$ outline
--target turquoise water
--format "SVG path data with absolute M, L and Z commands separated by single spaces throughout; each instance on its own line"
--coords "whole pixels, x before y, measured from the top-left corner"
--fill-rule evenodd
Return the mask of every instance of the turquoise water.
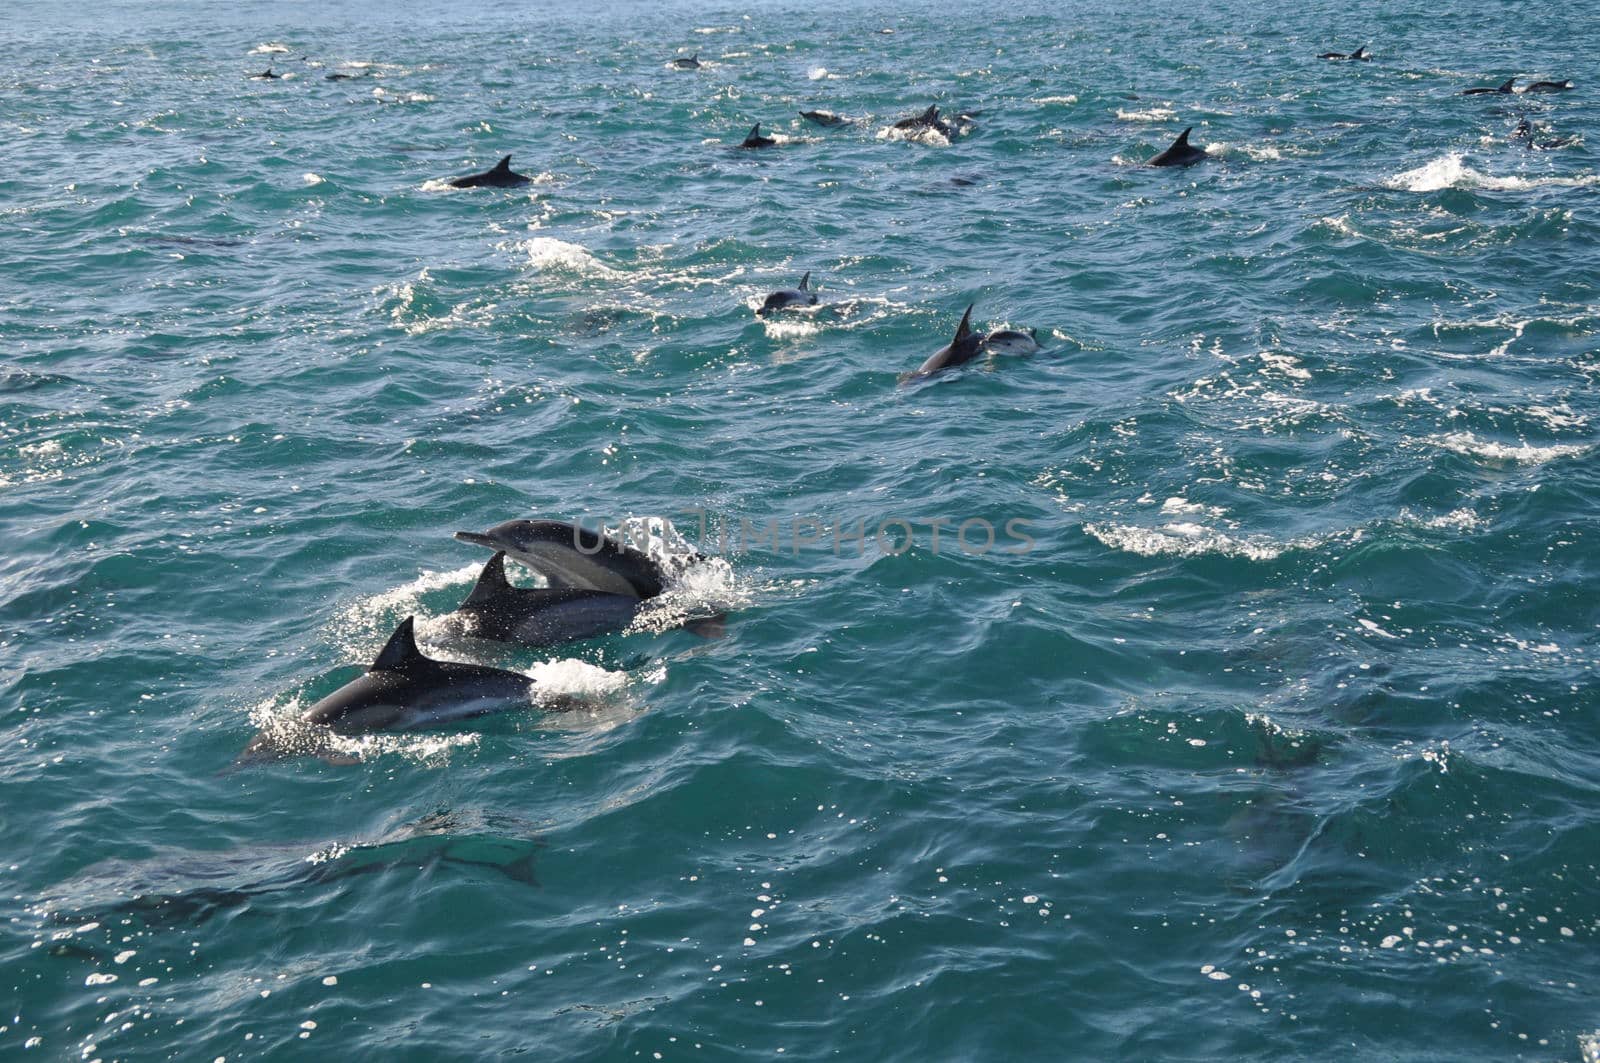
M 1600 1024 L 1597 634 L 1600 229 L 1596 213 L 1594 5 L 1264 5 L 675 5 L 568 7 L 115 3 L 74 10 L 27 0 L 0 17 L 0 534 L 0 778 L 5 779 L 0 1056 L 29 1059 L 539 1058 L 654 1059 L 1578 1059 Z M 673 591 L 679 604 L 729 608 L 725 638 L 649 629 L 542 653 L 487 654 L 452 637 L 448 614 L 487 557 L 450 534 L 522 517 L 665 520 L 716 558 Z M 348 680 L 411 612 L 431 652 L 516 667 L 594 704 L 575 718 L 526 711 L 365 744 L 353 766 L 306 759 L 224 773 L 253 732 Z M 947 340 L 969 301 L 982 325 L 1038 328 L 1044 353 L 990 359 L 906 388 L 895 381 Z M 951 144 L 882 135 L 930 102 L 978 116 Z M 752 307 L 810 269 L 825 312 L 761 321 Z M 439 182 L 511 154 L 527 189 L 450 191 Z M 1184 172 L 1138 167 L 1188 125 L 1215 158 Z M 1459 97 L 1513 75 L 1578 80 L 1563 96 Z M 756 120 L 787 142 L 758 155 L 730 150 Z M 1566 147 L 1533 152 L 1510 136 L 1522 115 Z M 989 551 L 950 545 L 966 520 L 1001 530 Z M 876 530 L 916 521 L 910 550 L 885 552 Z M 835 131 L 799 122 L 812 106 L 862 119 Z M 1367 43 L 1372 64 L 1316 62 Z M 707 67 L 680 74 L 666 60 L 698 50 Z

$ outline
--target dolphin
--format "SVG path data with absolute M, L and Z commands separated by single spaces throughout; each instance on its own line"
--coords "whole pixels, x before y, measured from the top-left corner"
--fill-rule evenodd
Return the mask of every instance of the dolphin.
M 1529 150 L 1552 150 L 1567 146 L 1573 142 L 1573 138 L 1561 137 L 1540 141 L 1535 139 L 1537 131 L 1525 115 L 1519 122 L 1512 134 L 1512 139 L 1521 140 Z
M 1514 92 L 1515 76 L 1496 88 L 1476 87 L 1463 90 L 1461 94 L 1466 95 L 1495 94 L 1510 94 Z
M 1573 89 L 1574 85 L 1571 79 L 1555 81 L 1536 81 L 1526 88 L 1524 93 L 1550 93 L 1566 91 Z
M 892 128 L 903 130 L 911 130 L 934 129 L 948 138 L 953 132 L 949 124 L 942 120 L 937 105 L 931 105 L 919 115 L 893 122 Z
M 770 147 L 776 145 L 777 141 L 773 138 L 762 136 L 760 132 L 760 122 L 753 126 L 745 140 L 737 146 L 743 149 L 756 149 Z
M 1149 160 L 1148 165 L 1156 167 L 1185 166 L 1194 164 L 1208 157 L 1208 153 L 1203 149 L 1190 145 L 1188 139 L 1193 127 L 1188 127 L 1168 148 Z
M 669 578 L 664 568 L 647 554 L 578 524 L 549 520 L 512 520 L 497 525 L 482 533 L 457 531 L 454 538 L 499 551 L 542 574 L 553 588 L 580 588 L 644 599 L 661 595 Z
M 530 183 L 531 179 L 523 174 L 510 170 L 511 154 L 501 159 L 497 165 L 488 171 L 472 174 L 450 180 L 449 185 L 458 188 L 489 187 L 514 187 Z
M 987 351 L 999 354 L 1031 354 L 1043 349 L 1037 338 L 1037 329 L 1030 329 L 1026 331 L 1007 329 L 991 331 L 981 341 L 982 348 Z
M 497 551 L 485 566 L 479 578 L 456 612 L 473 620 L 470 633 L 476 637 L 536 647 L 589 638 L 624 628 L 634 619 L 643 602 L 635 594 L 621 594 L 583 588 L 520 588 L 510 584 L 505 571 L 505 551 Z
M 915 371 L 902 375 L 900 382 L 905 383 L 926 377 L 945 369 L 961 365 L 975 358 L 983 349 L 984 338 L 971 330 L 970 319 L 973 306 L 969 304 L 951 341 L 932 355 Z
M 809 111 L 799 111 L 800 116 L 820 126 L 829 127 L 835 127 L 843 125 L 852 124 L 852 120 L 823 110 L 813 110 Z
M 366 673 L 318 701 L 300 717 L 299 724 L 317 734 L 348 736 L 377 732 L 424 729 L 509 708 L 530 707 L 534 682 L 528 675 L 490 667 L 432 659 L 422 654 L 414 640 L 414 617 L 407 617 L 395 630 Z M 236 763 L 242 765 L 291 753 L 270 727 L 259 733 L 247 746 Z M 310 751 L 320 751 L 325 745 L 314 738 L 308 744 Z
M 261 73 L 249 75 L 249 79 L 256 80 L 272 80 L 281 79 L 282 75 L 276 74 L 270 66 L 268 69 Z
M 676 69 L 699 69 L 702 65 L 698 59 L 697 51 L 693 56 L 686 58 L 679 57 L 673 58 L 670 62 L 672 67 Z
M 795 306 L 814 305 L 818 302 L 818 298 L 808 287 L 810 272 L 806 271 L 795 289 L 779 290 L 768 295 L 763 304 L 757 311 L 758 316 L 765 316 L 772 312 Z
M 1371 57 L 1366 54 L 1365 45 L 1350 53 L 1325 52 L 1320 54 L 1317 58 L 1328 60 L 1345 60 L 1370 61 Z
M 355 79 L 361 75 L 339 72 L 333 72 L 325 75 L 325 80 L 332 81 L 341 81 Z

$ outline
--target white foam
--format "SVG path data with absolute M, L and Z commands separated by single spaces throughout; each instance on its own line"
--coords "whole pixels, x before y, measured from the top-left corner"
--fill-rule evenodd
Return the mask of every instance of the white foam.
M 1067 95 L 1038 97 L 1034 98 L 1032 102 L 1042 105 L 1052 105 L 1067 106 L 1075 104 L 1079 101 L 1079 97 L 1075 94 L 1069 94 Z
M 618 272 L 597 259 L 589 250 L 581 245 L 551 237 L 540 236 L 511 244 L 511 249 L 526 256 L 528 266 L 539 272 L 561 272 L 577 274 L 581 276 L 609 278 L 619 276 Z
M 1579 177 L 1500 177 L 1483 173 L 1467 165 L 1463 153 L 1450 153 L 1420 167 L 1395 175 L 1384 182 L 1388 187 L 1414 192 L 1428 192 L 1451 188 L 1498 190 L 1522 190 L 1551 186 L 1580 187 L 1600 183 L 1600 175 L 1591 174 Z
M 1590 449 L 1588 444 L 1555 444 L 1535 446 L 1525 442 L 1515 445 L 1480 439 L 1470 432 L 1457 432 L 1428 438 L 1427 442 L 1454 453 L 1485 460 L 1526 464 L 1542 464 L 1556 459 L 1579 455 Z
M 313 186 L 324 183 L 324 178 L 317 174 L 312 172 L 307 172 L 303 174 L 303 182 L 308 186 Z
M 1174 120 L 1177 116 L 1177 111 L 1162 107 L 1157 107 L 1144 110 L 1125 110 L 1119 109 L 1115 112 L 1118 119 L 1125 121 L 1150 122 L 1164 122 Z
M 1192 557 L 1210 554 L 1260 561 L 1273 560 L 1294 547 L 1315 547 L 1315 540 L 1279 541 L 1260 535 L 1245 537 L 1233 536 L 1189 522 L 1169 523 L 1159 529 L 1130 525 L 1090 523 L 1083 526 L 1085 532 L 1109 547 L 1147 557 L 1162 555 Z
M 949 146 L 952 141 L 936 128 L 930 126 L 907 129 L 902 129 L 891 126 L 880 130 L 876 139 L 920 143 L 933 146 Z
M 290 50 L 288 47 L 280 43 L 274 42 L 260 44 L 250 50 L 249 54 L 255 55 L 268 54 L 287 54 Z
M 807 74 L 808 80 L 816 81 L 825 79 L 829 77 L 829 71 L 824 67 L 818 66 L 810 69 Z

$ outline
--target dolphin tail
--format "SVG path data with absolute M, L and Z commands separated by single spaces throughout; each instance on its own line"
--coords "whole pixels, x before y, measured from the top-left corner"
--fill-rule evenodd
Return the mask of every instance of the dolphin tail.
M 501 159 L 491 172 L 499 174 L 509 173 L 512 156 L 508 155 Z
M 411 665 L 427 660 L 416 645 L 414 634 L 414 616 L 408 616 L 395 630 L 370 667 L 369 671 L 400 671 Z
M 462 603 L 462 607 L 481 605 L 497 597 L 512 588 L 506 575 L 504 566 L 505 552 L 501 549 L 486 564 L 473 588 Z
M 955 334 L 952 344 L 957 343 L 969 336 L 971 332 L 970 323 L 970 317 L 974 304 L 969 304 Z
M 798 290 L 803 291 L 809 291 L 808 283 L 810 275 L 810 271 L 807 271 L 803 276 L 798 285 Z

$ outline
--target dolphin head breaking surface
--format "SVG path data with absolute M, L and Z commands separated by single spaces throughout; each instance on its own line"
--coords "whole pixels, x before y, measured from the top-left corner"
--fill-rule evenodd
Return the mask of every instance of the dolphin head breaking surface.
M 757 311 L 758 316 L 765 316 L 770 313 L 794 306 L 815 305 L 818 301 L 817 295 L 809 289 L 810 272 L 806 271 L 796 288 L 776 291 L 768 295 L 763 304 Z

